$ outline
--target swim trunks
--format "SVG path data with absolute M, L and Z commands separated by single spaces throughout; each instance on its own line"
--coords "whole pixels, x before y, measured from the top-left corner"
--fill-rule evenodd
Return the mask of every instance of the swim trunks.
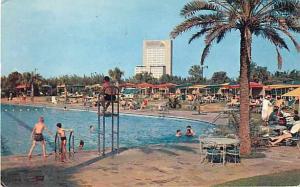
M 104 99 L 107 101 L 112 101 L 110 100 L 115 101 L 116 100 L 116 96 L 114 95 L 105 94 Z
M 34 140 L 37 141 L 43 141 L 44 139 L 43 134 L 39 133 L 34 135 Z
M 66 139 L 66 137 L 61 137 L 61 141 L 67 140 Z
M 83 146 L 84 146 L 84 141 L 82 140 L 80 140 L 80 145 Z

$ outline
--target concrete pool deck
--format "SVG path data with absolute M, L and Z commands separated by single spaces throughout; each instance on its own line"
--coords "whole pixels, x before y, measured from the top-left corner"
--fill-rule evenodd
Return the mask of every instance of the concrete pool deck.
M 259 151 L 266 157 L 251 159 L 243 159 L 241 164 L 234 164 L 230 163 L 226 165 L 201 163 L 198 144 L 174 144 L 172 145 L 155 145 L 130 149 L 124 149 L 116 156 L 98 157 L 98 153 L 91 151 L 85 151 L 75 154 L 74 158 L 67 162 L 63 163 L 56 161 L 54 155 L 50 155 L 45 162 L 41 156 L 36 156 L 30 161 L 24 156 L 9 156 L 1 158 L 1 179 L 7 186 L 114 186 L 139 186 L 143 185 L 154 186 L 209 186 L 237 179 L 274 173 L 282 171 L 287 171 L 300 168 L 300 151 L 295 147 L 273 147 Z M 205 115 L 199 115 L 194 111 L 171 110 L 167 113 L 163 114 L 157 111 L 135 111 L 121 110 L 122 113 L 138 115 L 169 116 L 212 122 L 219 113 L 208 113 Z M 39 103 L 25 103 L 34 106 L 43 106 L 63 108 L 64 105 L 55 105 L 41 102 Z M 68 105 L 68 109 L 83 109 L 83 106 L 76 105 Z M 226 118 L 220 118 L 216 123 L 226 125 Z M 14 103 L 9 102 L 9 104 L 18 104 Z
M 45 162 L 41 156 L 34 156 L 30 162 L 27 157 L 15 156 L 2 157 L 1 179 L 7 186 L 112 186 L 140 186 L 144 185 L 149 186 L 209 186 L 237 179 L 291 170 L 300 168 L 300 151 L 295 147 L 274 147 L 260 152 L 266 156 L 264 158 L 248 159 L 243 159 L 240 164 L 229 163 L 224 166 L 218 163 L 212 165 L 209 163 L 201 163 L 198 144 L 174 144 L 172 145 L 155 145 L 125 150 L 122 150 L 118 155 L 103 157 L 98 157 L 96 152 L 84 152 L 76 153 L 74 158 L 65 163 L 55 161 L 54 155 L 50 155 Z

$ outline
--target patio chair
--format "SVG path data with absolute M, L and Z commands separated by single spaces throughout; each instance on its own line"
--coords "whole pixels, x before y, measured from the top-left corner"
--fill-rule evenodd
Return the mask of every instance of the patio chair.
M 214 163 L 216 161 L 218 161 L 220 164 L 222 161 L 223 151 L 218 148 L 218 147 L 214 145 L 212 146 L 207 148 L 206 158 L 209 162 Z
M 297 100 L 293 99 L 291 100 L 290 100 L 287 102 L 285 107 L 287 107 L 289 109 L 294 109 L 295 103 L 296 105 L 296 101 Z
M 297 132 L 299 133 L 295 133 L 297 134 L 291 138 L 288 139 L 283 142 L 283 144 L 284 142 L 286 146 L 291 145 L 296 145 L 300 151 L 300 132 Z
M 239 145 L 235 145 L 231 148 L 228 148 L 226 151 L 226 160 L 231 161 L 229 162 L 234 161 L 235 165 L 236 163 L 240 163 L 240 150 Z

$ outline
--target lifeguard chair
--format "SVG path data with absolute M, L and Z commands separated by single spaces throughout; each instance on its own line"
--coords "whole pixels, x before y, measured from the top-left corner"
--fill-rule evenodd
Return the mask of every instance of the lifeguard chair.
M 118 153 L 119 147 L 119 111 L 120 92 L 118 87 L 114 86 L 112 86 L 105 88 L 98 96 L 98 100 L 97 104 L 98 110 L 97 114 L 98 116 L 98 151 L 99 155 L 100 155 L 102 151 L 102 155 L 105 155 L 106 151 L 106 125 L 108 124 L 108 120 L 111 119 L 111 152 L 114 153 Z M 105 102 L 103 102 L 103 101 L 105 97 L 105 91 L 106 89 L 110 89 L 112 94 L 110 95 L 109 100 L 105 100 Z M 108 101 L 109 103 L 109 107 L 104 110 L 104 108 L 103 103 L 107 104 Z

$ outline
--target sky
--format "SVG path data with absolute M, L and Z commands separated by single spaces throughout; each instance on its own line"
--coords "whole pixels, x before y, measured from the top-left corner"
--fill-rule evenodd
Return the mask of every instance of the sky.
M 189 0 L 125 0 L 116 0 L 112 1 L 106 0 L 1 0 L 1 75 L 7 75 L 13 71 L 25 72 L 32 71 L 36 68 L 38 73 L 46 77 L 58 76 L 67 74 L 88 75 L 95 72 L 107 74 L 108 70 L 117 66 L 125 72 L 125 77 L 133 76 L 135 65 L 142 65 L 142 50 L 143 40 L 151 40 L 170 39 L 169 34 L 175 26 L 184 20 L 178 13 Z M 239 32 L 231 32 L 220 44 L 214 46 L 205 62 L 208 68 L 204 70 L 204 77 L 210 77 L 215 71 L 226 71 L 230 78 L 239 76 Z M 203 37 L 189 45 L 188 40 L 194 32 L 188 32 L 173 40 L 173 75 L 187 76 L 191 65 L 199 65 L 201 53 L 204 47 Z M 277 71 L 277 56 L 274 48 L 268 41 L 258 38 L 253 39 L 252 60 L 259 65 L 266 66 L 272 72 Z M 282 49 L 282 54 L 284 62 L 282 70 L 300 69 L 300 55 L 289 41 L 290 52 Z M 300 34 L 294 35 L 300 43 Z

